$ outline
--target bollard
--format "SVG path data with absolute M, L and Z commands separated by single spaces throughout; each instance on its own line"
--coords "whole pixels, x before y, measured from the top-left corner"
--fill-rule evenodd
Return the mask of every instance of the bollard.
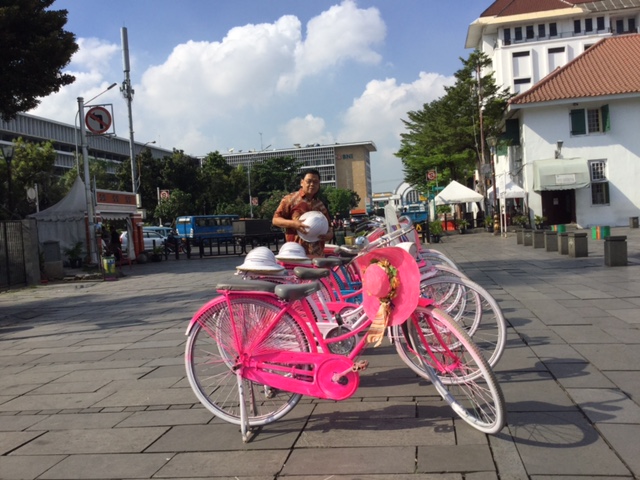
M 568 232 L 558 233 L 559 240 L 558 241 L 558 250 L 559 254 L 564 255 L 568 255 Z
M 544 235 L 544 231 L 542 230 L 537 230 L 533 231 L 533 248 L 544 248 L 545 244 Z
M 523 232 L 523 245 L 526 246 L 532 246 L 533 244 L 533 231 L 529 229 L 524 229 Z
M 608 236 L 605 240 L 604 248 L 605 264 L 607 266 L 627 266 L 627 249 L 626 236 Z
M 524 229 L 520 228 L 518 228 L 514 231 L 516 231 L 516 239 L 517 245 L 522 245 L 524 241 Z
M 579 232 L 568 232 L 568 255 L 575 258 L 578 257 L 587 257 L 588 255 L 587 233 Z
M 545 248 L 547 252 L 553 252 L 558 251 L 558 231 L 544 231 L 544 240 Z

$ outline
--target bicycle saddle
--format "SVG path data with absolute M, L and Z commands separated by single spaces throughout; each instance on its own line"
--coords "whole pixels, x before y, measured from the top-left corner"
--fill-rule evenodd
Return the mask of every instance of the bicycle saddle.
M 302 280 L 315 280 L 328 277 L 330 275 L 330 271 L 325 268 L 295 267 L 293 271 L 296 277 Z
M 316 266 L 322 268 L 326 268 L 337 267 L 343 264 L 342 259 L 333 257 L 327 258 L 313 258 L 312 263 Z
M 320 286 L 318 282 L 310 282 L 312 283 L 300 284 L 280 284 L 275 287 L 275 294 L 279 297 L 285 300 L 297 300 L 308 296 L 320 290 Z
M 258 280 L 246 280 L 241 282 L 234 282 L 220 283 L 216 285 L 216 290 L 239 291 L 255 291 L 268 292 L 273 293 L 275 289 L 276 284 L 271 282 Z

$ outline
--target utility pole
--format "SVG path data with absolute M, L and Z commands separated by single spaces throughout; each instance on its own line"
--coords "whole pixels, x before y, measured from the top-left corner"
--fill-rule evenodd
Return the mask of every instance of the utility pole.
M 122 27 L 121 32 L 123 55 L 123 65 L 125 78 L 120 90 L 127 101 L 129 126 L 130 151 L 131 165 L 132 191 L 136 196 L 136 203 L 138 208 L 142 208 L 139 192 L 140 179 L 136 177 L 137 170 L 136 164 L 133 123 L 132 114 L 132 103 L 134 91 L 131 86 L 128 40 L 128 36 L 126 27 Z

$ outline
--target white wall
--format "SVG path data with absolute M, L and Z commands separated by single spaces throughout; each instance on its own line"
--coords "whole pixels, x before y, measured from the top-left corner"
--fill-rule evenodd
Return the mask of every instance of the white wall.
M 609 206 L 591 204 L 591 187 L 576 190 L 576 219 L 579 226 L 585 228 L 596 225 L 627 226 L 629 216 L 640 216 L 640 210 L 640 135 L 637 127 L 640 122 L 640 98 L 604 102 L 526 109 L 521 110 L 521 119 L 523 127 L 523 142 L 524 188 L 529 192 L 528 203 L 534 214 L 541 215 L 541 196 L 533 190 L 533 161 L 553 158 L 557 140 L 563 140 L 562 157 L 567 158 L 583 158 L 587 161 L 592 160 L 606 160 L 610 194 L 610 202 Z M 604 104 L 609 104 L 611 131 L 604 133 L 571 137 L 570 130 L 569 110 L 573 108 L 597 108 Z

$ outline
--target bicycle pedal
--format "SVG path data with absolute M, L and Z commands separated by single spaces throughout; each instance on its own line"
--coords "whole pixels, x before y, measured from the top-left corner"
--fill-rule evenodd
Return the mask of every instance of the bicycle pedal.
M 356 372 L 365 370 L 368 367 L 369 363 L 367 360 L 362 360 L 354 363 L 352 367 L 352 371 Z

